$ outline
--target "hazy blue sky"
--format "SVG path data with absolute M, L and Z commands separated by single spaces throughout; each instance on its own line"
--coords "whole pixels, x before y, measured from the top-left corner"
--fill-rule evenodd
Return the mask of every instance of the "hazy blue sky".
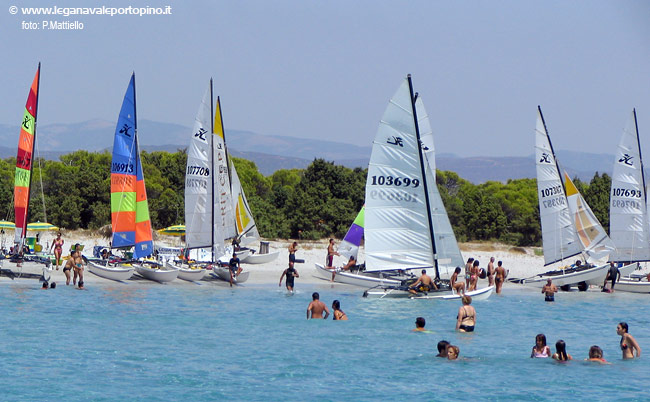
M 136 73 L 139 118 L 191 125 L 210 76 L 214 78 L 216 94 L 221 95 L 225 128 L 248 130 L 260 133 L 324 139 L 370 146 L 386 104 L 407 73 L 411 73 L 431 117 L 437 150 L 467 156 L 492 155 L 525 156 L 533 153 L 536 106 L 541 105 L 556 149 L 581 150 L 598 153 L 613 153 L 632 108 L 636 106 L 645 154 L 650 156 L 650 1 L 630 1 L 484 1 L 278 0 L 186 1 L 2 0 L 0 11 L 0 94 L 0 123 L 15 124 L 17 133 L 27 94 L 38 61 L 43 62 L 38 124 L 77 122 L 97 118 L 115 121 L 132 70 Z M 13 7 L 171 6 L 172 16 L 30 16 L 8 12 Z M 21 30 L 22 21 L 39 22 L 44 20 L 80 21 L 84 30 Z

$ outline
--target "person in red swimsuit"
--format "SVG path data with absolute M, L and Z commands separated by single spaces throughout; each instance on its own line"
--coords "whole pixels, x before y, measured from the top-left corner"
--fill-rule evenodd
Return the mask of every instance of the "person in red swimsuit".
M 63 248 L 64 241 L 61 237 L 61 232 L 58 232 L 57 235 L 56 239 L 52 242 L 52 244 L 50 248 L 51 253 L 53 248 L 56 261 L 56 270 L 59 270 L 59 266 L 61 265 L 61 259 Z

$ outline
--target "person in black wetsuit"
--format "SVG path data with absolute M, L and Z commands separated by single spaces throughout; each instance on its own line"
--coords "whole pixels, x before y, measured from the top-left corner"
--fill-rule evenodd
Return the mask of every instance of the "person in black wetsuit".
M 286 287 L 288 291 L 293 292 L 294 284 L 294 279 L 299 276 L 297 270 L 295 270 L 294 266 L 294 262 L 289 262 L 289 267 L 283 271 L 279 282 L 279 286 L 281 286 L 282 281 L 285 276 L 286 276 Z
M 610 262 L 610 267 L 605 278 L 603 286 L 603 291 L 606 291 L 605 287 L 607 283 L 608 280 L 611 280 L 611 287 L 610 292 L 614 292 L 614 288 L 616 280 L 620 277 L 620 273 L 618 267 L 613 263 L 615 262 Z
M 234 280 L 241 273 L 242 269 L 240 264 L 240 260 L 237 256 L 237 254 L 233 252 L 232 257 L 229 262 L 230 278 L 230 286 L 232 287 Z

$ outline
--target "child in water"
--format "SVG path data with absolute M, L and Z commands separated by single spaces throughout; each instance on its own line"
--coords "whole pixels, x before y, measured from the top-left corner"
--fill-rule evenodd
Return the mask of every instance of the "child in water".
M 551 352 L 549 348 L 546 343 L 546 338 L 544 334 L 538 334 L 536 337 L 536 345 L 532 349 L 530 358 L 547 358 L 551 356 Z

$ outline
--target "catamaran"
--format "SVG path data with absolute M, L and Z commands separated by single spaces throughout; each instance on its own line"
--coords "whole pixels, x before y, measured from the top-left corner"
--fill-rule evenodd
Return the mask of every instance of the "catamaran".
M 392 286 L 381 285 L 363 292 L 366 297 L 393 297 L 456 298 L 461 297 L 452 292 L 448 280 L 441 278 L 441 273 L 449 278 L 455 266 L 462 265 L 462 258 L 435 183 L 435 166 L 432 131 L 421 98 L 414 93 L 410 74 L 391 99 L 381 121 L 373 145 L 368 171 L 364 220 L 365 252 L 365 271 L 358 275 L 361 279 L 366 278 L 365 286 L 371 286 L 386 277 L 401 282 Z M 440 289 L 414 295 L 407 290 L 406 280 L 413 277 L 412 270 L 432 269 L 435 273 L 434 279 Z M 466 294 L 487 298 L 492 291 L 492 286 Z M 335 278 L 344 277 L 342 272 L 337 274 Z
M 216 103 L 216 112 L 213 118 L 213 84 L 211 79 L 209 85 L 204 95 L 196 118 L 188 152 L 185 187 L 185 205 L 186 245 L 189 250 L 196 250 L 194 254 L 205 257 L 196 260 L 210 263 L 214 274 L 224 280 L 230 281 L 230 270 L 219 263 L 219 258 L 231 258 L 226 252 L 225 239 L 237 236 L 236 232 L 228 169 L 220 104 L 219 97 Z M 243 271 L 234 279 L 239 283 L 245 282 L 249 275 L 249 271 Z M 197 280 L 186 275 L 193 275 L 192 268 L 182 267 L 187 280 Z M 168 265 L 179 266 L 168 261 Z M 203 274 L 196 272 L 196 277 Z
M 36 141 L 36 129 L 40 76 L 40 62 L 31 86 L 25 108 L 24 116 L 22 121 L 18 145 L 15 175 L 14 198 L 15 224 L 15 235 L 13 252 L 10 260 L 2 260 L 2 271 L 10 276 L 35 277 L 48 282 L 50 278 L 50 262 L 49 258 L 23 253 L 27 229 L 33 162 L 33 153 Z
M 575 284 L 582 290 L 586 290 L 591 281 L 604 279 L 610 264 L 596 265 L 592 263 L 606 257 L 615 250 L 615 246 L 567 174 L 565 172 L 565 183 L 561 179 L 559 167 L 540 107 L 538 105 L 538 112 L 535 135 L 537 181 L 545 266 L 582 254 L 587 264 L 563 267 L 559 269 L 546 272 L 530 278 L 520 279 L 511 279 L 510 281 L 541 288 L 551 278 L 556 286 L 569 286 Z
M 640 261 L 650 261 L 650 223 L 648 219 L 647 195 L 636 113 L 634 108 L 621 137 L 614 163 L 612 179 L 610 203 L 610 236 L 617 249 L 611 257 L 613 261 L 625 263 L 619 270 L 622 274 L 615 287 L 616 290 L 638 293 L 650 293 L 650 285 L 645 274 L 639 274 L 629 273 L 628 267 L 637 268 Z M 603 286 L 603 280 L 600 280 L 593 285 Z M 626 272 L 629 276 L 624 276 Z

